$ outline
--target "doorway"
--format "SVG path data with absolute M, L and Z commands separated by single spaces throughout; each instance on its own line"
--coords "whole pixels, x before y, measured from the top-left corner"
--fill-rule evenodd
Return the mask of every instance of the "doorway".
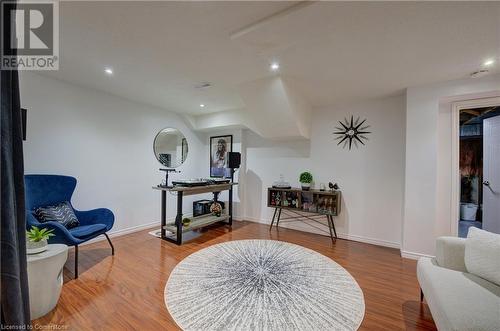
M 460 207 L 458 226 L 458 237 L 467 237 L 469 227 L 477 227 L 491 232 L 500 233 L 500 106 L 495 106 L 480 108 L 460 109 L 459 118 L 459 130 L 460 140 L 459 145 Z

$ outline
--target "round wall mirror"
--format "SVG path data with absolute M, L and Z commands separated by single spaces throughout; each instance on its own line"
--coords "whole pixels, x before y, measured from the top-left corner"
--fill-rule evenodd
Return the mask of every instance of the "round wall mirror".
M 178 129 L 172 128 L 165 128 L 156 135 L 153 145 L 154 153 L 158 161 L 167 168 L 174 168 L 178 167 L 184 163 L 187 157 L 188 151 L 188 144 L 186 139 L 182 133 Z

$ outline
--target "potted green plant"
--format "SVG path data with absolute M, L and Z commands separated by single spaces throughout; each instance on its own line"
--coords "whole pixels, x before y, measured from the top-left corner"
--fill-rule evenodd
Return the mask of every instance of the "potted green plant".
M 302 189 L 303 190 L 309 190 L 312 182 L 313 181 L 313 177 L 311 173 L 306 171 L 307 172 L 302 172 L 299 177 L 299 182 L 301 183 Z
M 187 218 L 183 218 L 185 219 L 182 219 L 182 224 L 184 227 L 188 227 L 191 223 L 191 219 Z
M 34 254 L 42 252 L 46 250 L 48 244 L 47 240 L 55 234 L 51 233 L 54 231 L 53 229 L 49 230 L 46 227 L 40 230 L 37 226 L 32 226 L 30 230 L 26 232 L 27 240 L 27 254 Z

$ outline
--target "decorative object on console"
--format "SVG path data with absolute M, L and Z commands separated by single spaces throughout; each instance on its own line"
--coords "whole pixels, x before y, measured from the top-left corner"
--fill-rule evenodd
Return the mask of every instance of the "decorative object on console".
M 210 177 L 220 177 L 231 178 L 231 171 L 229 167 L 228 156 L 228 152 L 232 152 L 232 143 L 233 135 L 226 135 L 224 136 L 216 136 L 210 137 Z
M 214 215 L 218 217 L 220 217 L 222 213 L 222 207 L 220 203 L 218 202 L 213 202 L 210 208 L 210 212 Z
M 292 186 L 288 182 L 284 180 L 284 175 L 282 174 L 280 174 L 280 178 L 279 180 L 274 182 L 272 186 L 274 188 L 286 189 L 290 189 L 291 187 Z
M 363 319 L 365 308 L 363 293 L 356 281 L 344 268 L 329 258 L 314 251 L 295 244 L 272 240 L 236 240 L 207 247 L 188 256 L 175 267 L 168 280 L 164 292 L 165 304 L 171 316 L 182 330 L 277 330 L 326 330 L 353 331 L 358 329 Z
M 336 182 L 334 185 L 332 182 L 329 182 L 329 188 L 330 188 L 332 192 L 338 190 L 339 188 L 339 187 Z
M 37 226 L 32 226 L 30 230 L 26 232 L 26 237 L 27 241 L 26 246 L 27 250 L 27 254 L 36 254 L 42 252 L 46 250 L 48 245 L 48 239 L 51 237 L 56 236 L 52 233 L 55 229 L 50 229 L 44 228 L 40 230 Z
M 309 190 L 312 182 L 313 181 L 313 177 L 311 173 L 309 172 L 304 172 L 300 174 L 299 181 L 301 184 L 303 190 Z
M 352 114 L 350 121 L 345 117 L 344 122 L 340 121 L 339 122 L 342 127 L 334 127 L 338 130 L 332 134 L 339 135 L 334 139 L 339 141 L 336 145 L 343 143 L 342 147 L 345 148 L 348 146 L 350 151 L 353 144 L 357 147 L 359 141 L 363 146 L 368 139 L 365 135 L 372 133 L 369 131 L 364 131 L 370 127 L 369 125 L 365 125 L 366 119 L 360 121 L 359 117 L 354 121 Z

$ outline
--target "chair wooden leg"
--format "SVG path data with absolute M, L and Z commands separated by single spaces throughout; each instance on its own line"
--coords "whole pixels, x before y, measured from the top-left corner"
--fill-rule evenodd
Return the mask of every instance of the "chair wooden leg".
M 75 245 L 75 274 L 74 278 L 77 279 L 78 277 L 78 245 Z
M 106 237 L 108 242 L 111 247 L 112 253 L 113 256 L 114 254 L 114 247 L 109 237 L 105 232 L 104 234 Z

